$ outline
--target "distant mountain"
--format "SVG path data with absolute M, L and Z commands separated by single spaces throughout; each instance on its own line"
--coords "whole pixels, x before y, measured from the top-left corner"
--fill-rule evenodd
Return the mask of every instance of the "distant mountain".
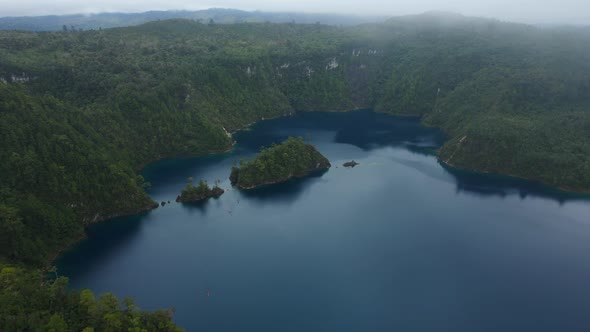
M 13 17 L 0 17 L 0 30 L 52 31 L 66 30 L 86 30 L 117 27 L 134 26 L 153 21 L 172 19 L 190 19 L 206 23 L 212 20 L 216 23 L 227 24 L 250 22 L 267 22 L 280 23 L 291 22 L 308 24 L 318 22 L 328 25 L 354 25 L 384 21 L 386 16 L 364 16 L 329 14 L 315 14 L 280 12 L 263 12 L 257 11 L 251 12 L 232 9 L 209 9 L 197 11 L 151 11 L 140 13 L 104 13 L 87 15 L 83 14 L 57 16 Z

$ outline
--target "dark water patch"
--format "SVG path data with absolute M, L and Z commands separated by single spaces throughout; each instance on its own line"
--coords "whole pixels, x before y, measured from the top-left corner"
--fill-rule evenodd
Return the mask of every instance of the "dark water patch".
M 92 241 L 83 240 L 76 245 L 64 256 L 59 260 L 59 265 L 68 267 L 67 273 L 76 275 L 80 277 L 93 273 L 93 269 L 88 269 L 85 263 L 89 260 L 96 262 L 98 267 L 103 262 L 107 262 L 114 257 L 125 251 L 125 248 L 133 242 L 134 237 L 138 236 L 142 227 L 149 222 L 149 212 L 139 215 L 127 217 L 117 218 L 91 226 L 87 231 L 87 236 Z
M 297 178 L 293 178 L 285 182 L 281 183 L 264 186 L 254 189 L 241 191 L 240 195 L 247 199 L 260 201 L 260 204 L 278 204 L 283 203 L 290 204 L 296 200 L 300 196 L 305 194 L 309 188 L 316 183 L 320 182 L 323 175 L 329 171 L 326 170 L 318 170 L 304 177 Z
M 529 197 L 539 197 L 553 200 L 561 204 L 571 201 L 590 201 L 590 195 L 567 192 L 533 181 L 525 180 L 509 176 L 496 174 L 483 174 L 467 170 L 462 170 L 447 166 L 443 163 L 439 163 L 453 178 L 456 183 L 457 192 L 466 192 L 477 195 L 486 196 L 494 196 L 505 197 L 511 195 L 518 195 L 521 199 L 525 199 Z

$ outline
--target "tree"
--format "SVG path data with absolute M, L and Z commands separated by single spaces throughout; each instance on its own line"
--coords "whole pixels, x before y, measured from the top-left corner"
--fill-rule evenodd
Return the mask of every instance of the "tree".
M 52 273 L 54 273 L 55 280 L 57 280 L 58 279 L 57 268 L 56 266 L 51 266 L 48 270 L 47 272 Z
M 52 315 L 48 324 L 47 325 L 47 330 L 50 332 L 63 332 L 68 331 L 68 326 L 66 322 L 62 316 L 57 314 L 53 314 L 55 315 Z

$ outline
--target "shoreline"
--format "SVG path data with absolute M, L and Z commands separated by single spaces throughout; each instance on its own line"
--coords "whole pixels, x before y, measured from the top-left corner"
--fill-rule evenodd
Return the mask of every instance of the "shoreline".
M 370 107 L 356 107 L 351 109 L 341 110 L 314 111 L 294 110 L 285 114 L 273 116 L 267 118 L 263 117 L 253 122 L 251 122 L 240 128 L 227 132 L 231 135 L 238 133 L 238 132 L 248 130 L 252 126 L 261 122 L 264 121 L 282 118 L 294 116 L 301 113 L 346 113 L 358 111 L 362 111 L 369 110 L 375 113 L 380 113 L 395 116 L 405 117 L 404 116 L 396 115 L 383 112 L 379 112 L 375 111 Z M 420 118 L 417 115 L 416 118 Z
M 61 255 L 87 237 L 86 229 L 90 226 L 99 223 L 111 220 L 117 218 L 137 215 L 149 212 L 158 208 L 159 204 L 152 200 L 152 204 L 143 207 L 131 212 L 120 213 L 112 215 L 101 217 L 94 220 L 89 221 L 84 224 L 84 228 L 81 233 L 76 236 L 72 241 L 65 244 L 50 254 L 47 262 L 43 268 L 44 271 L 53 266 L 55 262 L 59 259 Z
M 62 254 L 87 237 L 87 228 L 92 225 L 98 223 L 103 222 L 117 218 L 122 217 L 132 216 L 151 211 L 159 207 L 159 204 L 150 196 L 152 203 L 151 205 L 143 207 L 133 212 L 121 213 L 96 219 L 89 222 L 84 222 L 83 231 L 72 239 L 72 240 L 60 247 L 50 254 L 46 262 L 42 265 L 42 270 L 46 271 L 53 266 L 55 262 L 59 259 Z M 231 144 L 227 147 L 222 149 L 214 150 L 203 153 L 188 153 L 169 155 L 164 155 L 140 164 L 140 165 L 134 168 L 138 174 L 146 167 L 153 163 L 166 159 L 175 158 L 187 158 L 221 154 L 231 152 L 237 143 L 233 138 L 233 134 L 246 129 L 255 124 L 261 121 L 294 115 L 297 112 L 271 118 L 263 118 L 249 123 L 243 127 L 229 132 L 228 133 L 224 126 L 223 129 L 231 140 Z
M 234 187 L 240 190 L 252 190 L 266 186 L 286 182 L 292 179 L 299 178 L 303 178 L 308 176 L 316 172 L 324 171 L 328 171 L 331 167 L 330 165 L 330 167 L 322 168 L 315 168 L 302 172 L 303 173 L 294 174 L 286 178 L 269 181 L 251 186 L 246 187 L 242 186 L 236 185 Z
M 225 132 L 229 134 L 228 137 L 232 140 L 230 145 L 224 149 L 214 150 L 203 153 L 188 153 L 172 155 L 165 155 L 141 164 L 135 168 L 139 174 L 146 167 L 151 164 L 164 159 L 197 157 L 227 153 L 232 151 L 237 142 L 233 139 L 233 135 L 240 132 L 248 129 L 252 126 L 263 121 L 293 116 L 302 113 L 322 112 L 327 113 L 345 113 L 372 109 L 363 107 L 346 110 L 318 111 L 293 111 L 288 113 L 267 118 L 263 117 L 247 124 L 240 128 L 228 132 L 223 128 Z M 549 189 L 555 190 L 572 195 L 590 196 L 590 190 L 585 191 L 557 185 L 549 184 L 538 179 L 523 177 L 507 173 L 494 173 L 483 170 L 459 167 L 447 161 L 443 160 L 438 156 L 438 152 L 434 155 L 439 162 L 448 167 L 462 171 L 467 171 L 481 174 L 498 175 L 506 176 L 521 180 L 531 181 L 545 186 Z M 150 211 L 157 207 L 148 208 L 144 207 L 135 212 L 117 214 L 112 216 L 100 218 L 84 225 L 84 229 L 82 233 L 50 255 L 49 259 L 45 265 L 44 269 L 50 268 L 60 256 L 66 251 L 86 237 L 86 231 L 87 227 L 93 224 L 110 220 L 115 218 L 136 215 Z M 372 110 L 372 112 L 398 117 L 413 118 L 419 119 L 422 126 L 434 128 L 439 127 L 424 124 L 420 115 L 401 115 L 393 113 Z M 300 176 L 293 176 L 286 179 L 262 184 L 252 187 L 245 188 L 235 187 L 244 190 L 250 190 L 269 185 L 287 181 L 293 178 L 306 176 L 312 173 L 311 172 Z M 320 170 L 315 168 L 312 172 Z M 154 204 L 158 203 L 152 200 Z M 448 136 L 449 140 L 452 137 Z
M 140 164 L 139 166 L 134 168 L 139 174 L 146 167 L 156 162 L 167 159 L 182 158 L 187 158 L 204 156 L 221 154 L 231 152 L 237 142 L 232 139 L 231 144 L 227 148 L 209 151 L 202 153 L 185 153 L 166 155 L 160 156 L 156 158 Z
M 580 190 L 563 186 L 553 185 L 538 179 L 530 178 L 516 175 L 508 173 L 499 173 L 482 170 L 460 167 L 448 161 L 443 160 L 437 155 L 435 155 L 436 159 L 442 164 L 446 167 L 448 167 L 458 171 L 471 172 L 476 174 L 485 175 L 489 175 L 502 176 L 514 179 L 523 181 L 527 181 L 546 187 L 546 189 L 552 190 L 570 195 L 574 195 L 585 196 L 590 197 L 590 190 Z

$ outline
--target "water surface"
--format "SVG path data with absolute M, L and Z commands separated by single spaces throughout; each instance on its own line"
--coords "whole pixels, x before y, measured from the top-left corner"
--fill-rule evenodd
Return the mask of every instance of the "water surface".
M 70 278 L 74 288 L 89 288 L 97 293 L 111 291 L 121 298 L 132 295 L 142 309 L 175 307 L 177 323 L 189 331 L 590 331 L 590 200 L 532 183 L 501 176 L 482 175 L 443 168 L 431 153 L 444 141 L 440 132 L 420 126 L 417 120 L 364 112 L 344 113 L 310 113 L 262 122 L 235 136 L 238 143 L 231 153 L 196 158 L 165 160 L 149 166 L 143 174 L 153 185 L 149 192 L 155 200 L 173 202 L 147 214 L 96 224 L 88 230 L 88 238 L 66 253 L 58 263 L 59 271 Z M 283 140 L 289 136 L 303 136 L 334 164 L 328 172 L 249 192 L 231 190 L 218 199 L 194 206 L 173 203 L 189 176 L 211 182 L 220 178 L 222 188 L 230 188 L 227 178 L 231 167 L 238 159 L 250 157 L 261 147 Z M 353 169 L 342 168 L 342 163 L 354 159 L 361 164 Z

